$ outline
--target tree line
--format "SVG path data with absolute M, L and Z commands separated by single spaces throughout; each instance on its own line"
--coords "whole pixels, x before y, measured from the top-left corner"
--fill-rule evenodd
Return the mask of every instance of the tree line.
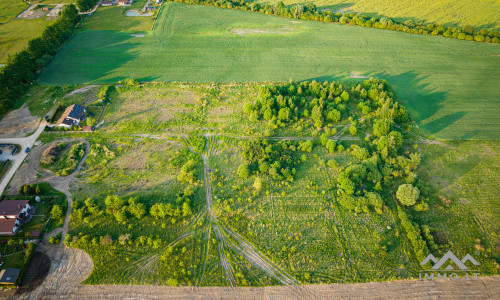
M 286 6 L 280 1 L 277 5 L 261 4 L 253 2 L 222 0 L 169 0 L 177 2 L 200 5 L 212 6 L 224 8 L 255 12 L 266 14 L 298 19 L 320 21 L 330 23 L 336 23 L 392 30 L 416 34 L 421 34 L 439 36 L 464 40 L 492 43 L 500 43 L 500 31 L 483 29 L 477 30 L 473 26 L 467 25 L 462 27 L 456 26 L 445 26 L 437 23 L 433 24 L 421 22 L 416 23 L 411 20 L 399 22 L 386 17 L 378 18 L 375 17 L 369 18 L 364 15 L 349 13 L 333 13 L 329 11 L 318 10 L 316 6 L 312 2 L 305 5 L 300 4 L 293 6 Z
M 62 44 L 72 36 L 76 23 L 81 19 L 75 6 L 70 4 L 63 9 L 59 18 L 45 28 L 40 36 L 29 41 L 27 48 L 9 57 L 8 61 L 4 68 L 0 70 L 0 115 L 5 113 L 15 106 L 17 98 L 23 94 L 35 79 L 37 73 L 43 69 L 52 59 Z

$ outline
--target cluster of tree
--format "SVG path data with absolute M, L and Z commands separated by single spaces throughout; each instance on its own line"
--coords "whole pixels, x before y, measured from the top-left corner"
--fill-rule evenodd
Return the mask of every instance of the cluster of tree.
M 66 246 L 75 247 L 83 249 L 87 249 L 91 247 L 102 246 L 118 245 L 136 247 L 150 247 L 155 250 L 165 247 L 167 243 L 158 236 L 148 235 L 150 236 L 139 236 L 134 238 L 128 233 L 122 234 L 114 238 L 108 234 L 103 235 L 91 234 L 87 234 L 79 236 L 67 233 L 64 243 Z
M 51 214 L 51 218 L 58 221 L 62 221 L 64 219 L 63 210 L 61 206 L 59 205 L 53 205 L 50 214 Z
M 20 186 L 19 193 L 19 194 L 28 195 L 40 195 L 42 192 L 41 188 L 37 185 L 33 184 L 30 185 L 24 184 Z
M 31 84 L 35 78 L 36 73 L 45 67 L 51 60 L 53 56 L 61 45 L 72 35 L 75 25 L 80 19 L 78 12 L 75 6 L 70 4 L 63 9 L 59 18 L 45 28 L 41 36 L 30 40 L 26 49 L 19 52 L 10 57 L 5 67 L 0 70 L 0 114 L 3 114 L 15 106 L 17 98 L 23 94 Z
M 150 210 L 150 215 L 157 219 L 164 219 L 169 217 L 173 225 L 179 219 L 186 218 L 192 215 L 191 203 L 194 196 L 193 190 L 187 187 L 185 190 L 178 193 L 175 203 L 175 205 L 170 203 L 157 203 L 152 206 Z
M 295 158 L 294 152 L 299 151 L 312 151 L 313 143 L 310 141 L 296 143 L 289 141 L 284 141 L 272 142 L 268 140 L 252 140 L 254 141 L 242 142 L 243 155 L 245 162 L 238 167 L 237 175 L 242 178 L 246 178 L 253 174 L 267 176 L 274 180 L 285 180 L 292 181 L 296 171 L 295 166 L 299 166 L 302 161 L 300 158 Z
M 321 128 L 326 124 L 336 123 L 341 120 L 342 113 L 346 111 L 346 107 L 345 103 L 350 99 L 349 93 L 345 91 L 342 85 L 334 82 L 329 82 L 319 83 L 313 80 L 311 83 L 307 81 L 299 83 L 291 82 L 284 84 L 261 87 L 259 96 L 254 103 L 246 103 L 243 108 L 244 113 L 246 113 L 250 121 L 256 122 L 262 119 L 268 122 L 268 127 L 272 129 L 283 127 L 287 124 L 295 122 L 299 124 L 308 123 L 317 128 Z
M 114 216 L 117 221 L 121 223 L 126 223 L 132 216 L 140 220 L 147 213 L 146 206 L 135 198 L 130 198 L 127 200 L 115 195 L 110 195 L 105 198 L 106 214 Z
M 337 177 L 337 200 L 341 206 L 349 210 L 354 210 L 357 212 L 369 212 L 370 207 L 374 209 L 378 213 L 382 213 L 382 209 L 383 203 L 382 198 L 379 193 L 382 189 L 381 185 L 381 181 L 383 177 L 379 169 L 380 161 L 379 157 L 376 155 L 369 157 L 369 153 L 367 149 L 356 145 L 352 145 L 350 153 L 361 161 L 355 164 L 350 165 L 341 171 Z
M 319 10 L 312 2 L 305 5 L 299 4 L 292 6 L 286 6 L 280 1 L 277 5 L 261 4 L 254 2 L 242 0 L 238 1 L 224 0 L 171 0 L 178 2 L 210 6 L 247 11 L 257 12 L 270 15 L 274 15 L 292 18 L 353 25 L 365 27 L 369 27 L 392 30 L 416 34 L 420 34 L 440 36 L 465 40 L 472 40 L 482 42 L 487 42 L 500 43 L 500 31 L 483 29 L 477 30 L 473 26 L 456 27 L 446 26 L 438 24 L 429 24 L 422 22 L 416 23 L 412 20 L 408 20 L 403 22 L 398 22 L 386 17 L 378 18 L 375 17 L 369 18 L 364 15 L 349 13 L 333 13 L 327 10 Z
M 73 202 L 73 208 L 71 216 L 72 220 L 79 222 L 89 222 L 91 217 L 96 217 L 101 215 L 105 212 L 107 215 L 112 216 L 120 223 L 125 223 L 132 218 L 140 220 L 147 215 L 148 211 L 147 206 L 136 198 L 130 198 L 127 200 L 115 195 L 111 195 L 106 197 L 104 201 L 105 205 L 105 210 L 103 211 L 92 198 L 86 199 L 83 203 L 78 201 Z M 163 219 L 167 217 L 172 217 L 171 221 L 174 225 L 177 219 L 187 218 L 193 214 L 191 204 L 194 193 L 189 187 L 184 190 L 178 193 L 175 204 L 157 203 L 150 207 L 149 214 L 157 219 Z
M 418 227 L 418 225 L 414 225 L 408 218 L 408 217 L 402 208 L 398 206 L 398 216 L 400 220 L 402 226 L 405 230 L 407 237 L 410 241 L 415 254 L 418 261 L 423 261 L 427 255 L 428 255 L 429 251 L 425 242 L 422 238 L 421 233 Z
M 197 179 L 196 171 L 197 161 L 192 159 L 190 159 L 182 166 L 179 173 L 177 177 L 177 179 L 182 185 L 182 183 L 191 184 L 195 184 Z
M 77 0 L 76 3 L 77 6 L 80 11 L 84 12 L 89 11 L 96 5 L 99 0 Z

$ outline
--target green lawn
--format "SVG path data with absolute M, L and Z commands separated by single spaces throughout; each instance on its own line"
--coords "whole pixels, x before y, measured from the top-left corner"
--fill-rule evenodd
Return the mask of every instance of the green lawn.
M 114 31 L 82 31 L 74 37 L 39 77 L 40 84 L 61 85 L 65 84 L 114 82 L 129 77 L 143 81 L 230 82 L 304 80 L 335 80 L 349 78 L 350 72 L 359 72 L 363 75 L 385 78 L 389 81 L 424 131 L 439 138 L 456 139 L 479 138 L 500 138 L 500 128 L 496 114 L 500 108 L 500 102 L 497 96 L 497 84 L 500 80 L 500 47 L 496 45 L 461 41 L 439 37 L 417 35 L 353 26 L 303 21 L 299 23 L 289 19 L 245 12 L 176 3 L 165 3 L 154 31 L 147 32 L 145 37 L 135 37 L 131 33 Z M 275 32 L 282 30 L 284 34 L 253 34 L 242 36 L 230 32 L 236 28 L 258 28 Z M 291 27 L 298 31 L 288 31 Z
M 484 0 L 480 1 L 472 0 L 422 0 L 418 1 L 406 0 L 391 1 L 387 0 L 315 0 L 306 2 L 299 0 L 283 0 L 285 5 L 305 4 L 310 2 L 315 4 L 322 9 L 329 9 L 334 12 L 340 11 L 361 13 L 370 16 L 386 16 L 392 18 L 403 20 L 410 19 L 432 23 L 448 24 L 453 25 L 457 24 L 462 26 L 467 25 L 471 25 L 479 27 L 496 28 L 500 28 L 500 2 L 495 0 Z M 280 0 L 260 0 L 256 2 L 262 3 L 277 4 Z
M 26 47 L 29 40 L 40 35 L 45 27 L 52 22 L 43 19 L 25 20 L 19 20 L 12 20 L 6 23 L 0 24 L 0 64 L 6 63 L 9 56 L 21 50 Z
M 85 30 L 107 30 L 130 31 L 146 31 L 152 28 L 156 11 L 153 12 L 153 16 L 145 17 L 129 17 L 125 16 L 125 11 L 130 10 L 141 10 L 147 0 L 137 0 L 129 7 L 117 6 L 105 7 L 101 7 L 89 18 L 84 19 L 82 22 L 82 28 Z

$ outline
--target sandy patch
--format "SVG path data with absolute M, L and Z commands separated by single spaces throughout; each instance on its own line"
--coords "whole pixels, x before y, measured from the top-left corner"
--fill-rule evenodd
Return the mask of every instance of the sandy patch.
M 147 34 L 131 34 L 131 36 L 136 37 L 143 37 Z
M 244 36 L 254 34 L 284 34 L 296 31 L 299 31 L 299 29 L 287 26 L 281 26 L 283 27 L 271 28 L 239 28 L 231 29 L 230 31 L 235 34 L 240 36 Z
M 349 75 L 350 78 L 358 78 L 363 79 L 367 79 L 370 77 L 367 77 L 360 74 L 362 73 L 358 72 L 353 72 L 355 71 L 349 73 Z
M 299 21 L 290 21 L 290 23 L 298 24 L 302 23 Z
M 4 138 L 13 137 L 24 137 L 28 134 L 36 130 L 39 124 L 39 118 L 32 115 L 26 105 L 22 105 L 24 106 L 7 114 L 0 122 L 0 136 Z
M 36 19 L 44 17 L 48 12 L 48 11 L 41 10 L 40 8 L 36 8 L 39 6 L 37 4 L 33 4 L 35 5 L 32 5 L 27 9 L 17 16 L 18 19 L 24 19 L 28 20 L 32 19 Z
M 81 94 L 86 92 L 90 90 L 95 87 L 98 87 L 98 85 L 90 85 L 83 87 L 79 89 L 73 91 L 65 95 L 64 97 L 72 96 L 77 94 Z

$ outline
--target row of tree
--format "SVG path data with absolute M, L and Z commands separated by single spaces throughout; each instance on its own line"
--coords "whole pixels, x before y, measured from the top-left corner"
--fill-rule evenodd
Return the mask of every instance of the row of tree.
M 149 213 L 149 214 L 157 219 L 164 219 L 169 216 L 173 224 L 178 219 L 186 218 L 192 215 L 191 203 L 193 195 L 192 189 L 187 189 L 178 194 L 175 204 L 167 203 L 157 203 L 149 208 L 143 203 L 134 198 L 125 199 L 116 195 L 107 196 L 104 201 L 105 205 L 104 211 L 107 215 L 112 216 L 120 223 L 126 223 L 132 218 L 140 220 Z M 101 215 L 103 211 L 93 198 L 88 198 L 83 203 L 75 201 L 73 204 L 72 220 L 79 222 L 84 221 L 89 218 Z
M 312 3 L 305 5 L 300 4 L 293 6 L 286 6 L 280 1 L 277 5 L 261 4 L 254 2 L 222 0 L 170 0 L 178 2 L 219 7 L 224 8 L 256 12 L 267 14 L 299 19 L 320 21 L 324 22 L 346 24 L 392 30 L 418 34 L 427 34 L 452 38 L 482 42 L 500 43 L 500 32 L 495 30 L 489 30 L 483 29 L 477 30 L 473 27 L 468 25 L 463 27 L 454 27 L 437 24 L 427 24 L 422 22 L 416 23 L 412 20 L 408 20 L 403 22 L 398 22 L 386 17 L 378 18 L 375 17 L 369 18 L 363 15 L 348 13 L 343 14 L 339 13 L 333 13 L 327 10 L 318 10 L 316 6 Z
M 8 61 L 4 68 L 0 70 L 0 114 L 3 114 L 14 107 L 19 96 L 21 96 L 31 84 L 35 78 L 36 74 L 48 64 L 59 48 L 72 35 L 76 24 L 80 18 L 77 10 L 75 6 L 70 4 L 63 9 L 59 18 L 45 28 L 41 36 L 30 40 L 27 48 L 9 57 Z

